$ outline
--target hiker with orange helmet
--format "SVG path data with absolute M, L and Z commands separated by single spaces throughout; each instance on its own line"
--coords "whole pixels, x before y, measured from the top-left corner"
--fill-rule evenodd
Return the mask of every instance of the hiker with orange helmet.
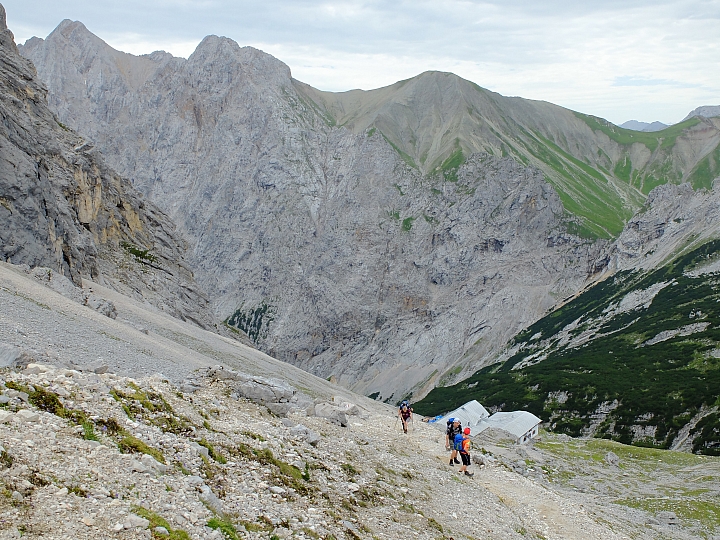
M 458 472 L 464 472 L 465 475 L 471 478 L 474 476 L 474 473 L 469 472 L 467 469 L 471 462 L 470 457 L 470 450 L 471 446 L 470 435 L 471 431 L 469 427 L 466 427 L 463 432 L 461 436 L 461 441 L 459 451 L 462 462 L 462 465 Z

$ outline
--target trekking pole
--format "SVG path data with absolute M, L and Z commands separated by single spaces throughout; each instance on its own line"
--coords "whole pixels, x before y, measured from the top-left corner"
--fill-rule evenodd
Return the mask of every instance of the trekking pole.
M 396 422 L 395 422 L 393 430 L 397 428 L 397 425 L 399 418 L 400 417 L 396 416 Z

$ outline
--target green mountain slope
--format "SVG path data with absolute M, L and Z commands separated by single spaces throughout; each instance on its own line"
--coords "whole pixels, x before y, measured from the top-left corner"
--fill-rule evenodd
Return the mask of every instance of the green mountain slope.
M 450 173 L 472 152 L 482 151 L 499 156 L 512 156 L 521 162 L 539 167 L 559 193 L 567 211 L 581 218 L 580 233 L 590 237 L 613 238 L 619 234 L 625 222 L 639 209 L 650 190 L 661 183 L 691 181 L 695 187 L 707 187 L 720 173 L 720 119 L 692 119 L 658 132 L 648 133 L 626 130 L 599 118 L 582 114 L 545 102 L 502 96 L 449 73 L 429 72 L 384 88 L 368 91 L 357 90 L 341 93 L 322 92 L 295 80 L 296 87 L 312 106 L 332 125 L 342 125 L 356 132 L 378 129 L 409 164 L 427 174 Z
M 507 361 L 481 369 L 469 378 L 451 387 L 433 389 L 414 409 L 422 414 L 435 414 L 452 409 L 471 399 L 476 399 L 487 407 L 508 410 L 525 409 L 541 417 L 550 429 L 573 435 L 593 435 L 632 444 L 668 448 L 684 444 L 695 453 L 720 455 L 720 280 L 720 240 L 713 240 L 652 272 L 621 272 L 589 289 L 572 301 L 543 318 L 515 337 Z

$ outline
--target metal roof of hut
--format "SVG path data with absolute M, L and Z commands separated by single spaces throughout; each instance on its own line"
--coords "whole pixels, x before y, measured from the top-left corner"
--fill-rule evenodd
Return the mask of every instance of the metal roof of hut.
M 443 416 L 432 419 L 430 422 L 445 431 L 447 422 L 450 418 L 459 418 L 463 427 L 471 427 L 471 436 L 476 436 L 488 429 L 494 428 L 503 430 L 518 438 L 522 437 L 536 426 L 541 423 L 541 419 L 526 411 L 496 412 L 491 416 L 485 408 L 476 399 L 467 403 Z
M 443 416 L 434 419 L 430 422 L 445 430 L 447 422 L 450 418 L 456 418 L 460 420 L 463 427 L 470 427 L 473 436 L 482 420 L 486 419 L 490 416 L 487 410 L 476 400 L 473 400 Z
M 477 427 L 477 430 L 472 430 L 472 435 L 474 436 L 488 429 L 494 428 L 503 430 L 518 438 L 522 437 L 536 426 L 541 423 L 541 419 L 529 412 L 525 411 L 514 411 L 512 412 L 497 412 L 488 418 L 481 421 Z

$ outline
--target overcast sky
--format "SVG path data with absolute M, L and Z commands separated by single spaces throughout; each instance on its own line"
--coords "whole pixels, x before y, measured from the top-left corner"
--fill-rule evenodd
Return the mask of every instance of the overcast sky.
M 599 0 L 584 2 L 573 0 L 499 0 L 479 1 L 331 0 L 326 2 L 301 0 L 129 0 L 110 2 L 99 0 L 1 0 L 7 11 L 8 25 L 20 44 L 32 36 L 45 37 L 65 18 L 80 21 L 110 45 L 127 53 L 142 54 L 161 49 L 187 58 L 205 35 L 213 34 L 230 37 L 241 45 L 251 45 L 275 56 L 290 66 L 294 77 L 320 89 L 334 91 L 378 88 L 429 70 L 450 71 L 500 94 L 549 101 L 581 112 L 597 115 L 619 124 L 627 120 L 678 122 L 700 105 L 720 105 L 720 0 Z

